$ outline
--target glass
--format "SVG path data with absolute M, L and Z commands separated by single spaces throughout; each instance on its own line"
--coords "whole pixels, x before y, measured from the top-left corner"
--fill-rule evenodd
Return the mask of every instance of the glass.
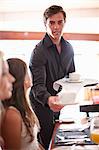
M 96 86 L 96 87 L 92 89 L 92 98 L 93 104 L 99 104 L 99 85 Z
M 98 144 L 98 148 L 99 146 L 99 116 L 96 116 L 92 118 L 90 126 L 90 137 L 92 142 L 96 144 Z

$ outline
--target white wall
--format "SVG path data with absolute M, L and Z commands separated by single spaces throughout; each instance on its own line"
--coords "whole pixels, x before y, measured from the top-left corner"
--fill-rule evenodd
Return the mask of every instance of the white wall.
M 69 41 L 72 45 L 74 49 L 75 57 L 76 70 L 85 78 L 94 78 L 99 80 L 99 42 L 85 41 Z M 0 40 L 0 50 L 4 51 L 6 58 L 15 57 L 17 57 L 23 59 L 25 62 L 26 60 L 27 65 L 29 65 L 29 62 L 31 53 L 35 46 L 39 41 L 25 40 Z
M 40 32 L 45 30 L 43 22 L 43 11 L 49 6 L 53 4 L 57 4 L 63 6 L 67 13 L 67 18 L 66 25 L 64 29 L 64 32 L 77 33 L 94 33 L 99 34 L 99 0 L 51 0 L 47 0 L 43 2 L 39 0 L 34 1 L 34 0 L 0 0 L 0 31 L 4 30 L 5 31 L 36 31 Z M 99 78 L 99 42 L 91 42 L 71 41 L 72 44 L 74 48 L 75 53 L 75 57 L 76 67 L 79 72 L 85 76 Z M 38 41 L 26 40 L 0 40 L 0 50 L 4 51 L 7 57 L 9 57 L 16 56 L 26 60 L 27 64 L 28 64 L 31 52 L 35 45 Z
M 43 22 L 43 13 L 37 12 L 15 12 L 13 13 L 0 13 L 0 30 L 9 31 L 39 31 L 37 32 L 45 31 L 45 28 Z M 99 16 L 97 16 L 97 15 L 92 17 L 88 16 L 87 17 L 81 16 L 81 17 L 78 15 L 79 16 L 74 15 L 74 16 L 70 13 L 72 12 L 67 12 L 67 18 L 66 25 L 64 29 L 64 32 L 85 33 L 99 33 Z M 78 14 L 79 14 L 81 14 L 79 10 Z M 97 14 L 99 14 L 99 9 L 98 12 Z M 95 15 L 94 12 L 92 13 Z

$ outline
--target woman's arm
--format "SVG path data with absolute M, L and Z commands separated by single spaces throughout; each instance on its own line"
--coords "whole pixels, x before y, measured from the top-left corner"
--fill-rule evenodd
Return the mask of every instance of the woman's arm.
M 2 136 L 4 140 L 4 145 L 5 149 L 14 150 L 20 150 L 21 144 L 21 126 L 22 122 L 20 114 L 16 109 L 13 109 L 9 108 L 6 112 L 2 125 Z

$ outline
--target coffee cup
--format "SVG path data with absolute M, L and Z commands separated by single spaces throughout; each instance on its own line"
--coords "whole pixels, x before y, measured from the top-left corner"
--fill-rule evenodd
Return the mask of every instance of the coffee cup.
M 76 95 L 75 91 L 68 91 L 62 90 L 62 91 L 58 93 L 59 99 L 60 99 L 60 103 L 65 105 L 70 104 L 74 104 L 75 103 Z
M 69 80 L 72 81 L 79 81 L 80 79 L 80 74 L 76 72 L 71 72 L 73 73 L 69 73 Z

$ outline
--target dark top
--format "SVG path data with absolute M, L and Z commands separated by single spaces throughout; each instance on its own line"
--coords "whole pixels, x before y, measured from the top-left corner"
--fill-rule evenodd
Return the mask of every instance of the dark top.
M 57 94 L 57 90 L 56 92 L 53 88 L 53 84 L 56 80 L 60 79 L 69 74 L 69 72 L 71 72 L 75 71 L 74 58 L 74 54 L 73 49 L 69 42 L 65 41 L 62 36 L 61 41 L 61 51 L 60 55 L 54 43 L 53 45 L 53 43 L 48 35 L 49 34 L 46 34 L 43 40 L 40 41 L 33 51 L 31 56 L 30 63 L 30 67 L 29 65 L 32 75 L 33 85 L 30 92 L 30 98 L 32 106 L 40 122 L 41 129 L 40 132 L 40 136 L 42 140 L 43 146 L 46 148 L 44 149 L 48 149 L 49 144 L 52 136 L 54 125 L 54 120 L 59 118 L 59 111 L 58 113 L 54 113 L 49 107 L 47 101 L 48 101 L 48 97 L 52 95 L 53 96 Z
M 53 88 L 53 83 L 57 80 L 67 75 L 71 72 L 75 71 L 74 58 L 74 54 L 73 49 L 70 43 L 69 42 L 64 40 L 62 36 L 61 41 L 61 53 L 59 54 L 55 44 L 53 44 L 51 40 L 47 34 L 46 34 L 43 40 L 37 45 L 36 46 L 32 53 L 30 63 L 30 69 L 32 73 L 33 85 L 32 89 L 37 101 L 38 101 L 44 105 L 46 104 L 49 96 L 52 95 L 56 95 L 57 93 Z

